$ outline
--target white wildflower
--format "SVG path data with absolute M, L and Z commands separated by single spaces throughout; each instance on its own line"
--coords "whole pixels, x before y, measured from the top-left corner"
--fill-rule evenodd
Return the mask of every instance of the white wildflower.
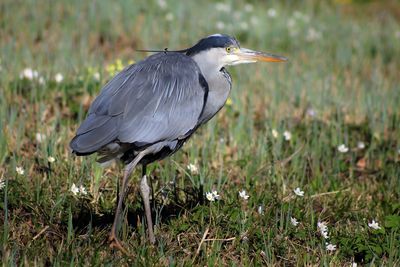
M 373 229 L 376 230 L 382 229 L 381 228 L 378 223 L 379 222 L 377 222 L 374 220 L 373 219 L 371 223 L 368 223 L 368 226 Z
M 357 263 L 355 262 L 353 262 L 352 265 L 352 267 L 357 267 Z
M 56 82 L 57 83 L 61 83 L 64 79 L 63 75 L 61 73 L 57 73 L 54 77 L 54 79 Z
M 214 194 L 211 192 L 207 192 L 206 195 L 207 200 L 211 201 L 209 202 L 214 202 L 215 200 Z
M 296 10 L 296 11 L 293 12 L 293 17 L 295 17 L 297 19 L 301 19 L 303 16 L 304 15 L 300 12 Z
M 254 26 L 258 25 L 259 24 L 259 20 L 257 16 L 252 16 L 250 19 L 250 24 Z
M 24 175 L 25 171 L 24 171 L 23 167 L 19 166 L 16 167 L 16 172 L 20 175 Z
M 165 17 L 166 21 L 173 21 L 174 19 L 174 15 L 170 12 L 166 14 Z
M 289 131 L 284 131 L 283 135 L 285 140 L 288 141 L 290 141 L 292 135 L 291 134 Z
M 225 25 L 224 22 L 220 21 L 217 21 L 216 23 L 216 27 L 218 30 L 222 30 L 225 29 Z
M 165 9 L 167 7 L 167 3 L 166 0 L 158 0 L 157 2 L 158 6 L 162 9 Z
M 246 200 L 251 196 L 247 195 L 247 194 L 245 190 L 243 190 L 239 192 L 239 196 L 245 200 Z
M 292 217 L 291 216 L 290 222 L 291 220 L 291 224 L 294 226 L 297 226 L 299 223 L 296 218 Z
M 295 20 L 293 18 L 289 18 L 289 19 L 287 23 L 287 27 L 290 28 L 294 28 L 296 24 Z
M 315 29 L 311 27 L 312 28 L 309 28 L 307 32 L 306 39 L 307 41 L 311 42 L 321 39 L 322 35 L 321 32 L 320 32 Z
M 306 112 L 308 116 L 313 117 L 314 117 L 318 114 L 317 113 L 311 106 L 310 108 L 308 108 Z
M 2 176 L 0 179 L 0 190 L 2 190 L 5 186 L 5 181 Z
M 99 72 L 95 72 L 93 75 L 93 78 L 97 81 L 101 80 L 100 79 L 100 73 Z
M 248 23 L 246 22 L 241 22 L 240 24 L 240 28 L 243 30 L 247 30 L 248 28 Z
M 215 7 L 217 11 L 229 13 L 231 10 L 231 6 L 229 4 L 223 3 L 217 3 Z
M 265 214 L 264 213 L 264 206 L 263 205 L 259 205 L 257 209 L 257 212 L 261 215 Z
M 275 138 L 278 138 L 279 134 L 277 130 L 276 129 L 272 129 L 271 134 L 272 132 L 272 136 Z
M 339 145 L 337 149 L 338 149 L 339 152 L 343 153 L 347 153 L 349 150 L 349 148 L 344 144 L 340 144 L 342 145 Z
M 321 235 L 326 239 L 330 238 L 329 237 L 327 223 L 325 222 L 319 222 L 318 221 L 317 226 L 319 230 Z
M 365 148 L 365 143 L 361 141 L 360 140 L 357 144 L 357 148 L 361 150 Z
M 304 191 L 303 191 L 298 187 L 294 189 L 294 193 L 298 196 L 303 197 L 304 195 Z
M 38 143 L 42 143 L 46 138 L 46 135 L 45 134 L 37 133 L 36 134 L 35 138 L 36 136 L 36 140 Z
M 334 245 L 330 243 L 328 244 L 326 244 L 326 250 L 329 251 L 335 251 L 336 249 L 336 245 Z
M 76 183 L 73 183 L 70 189 L 71 192 L 75 195 L 77 195 L 80 191 L 80 189 L 74 184 Z
M 38 78 L 39 75 L 37 71 L 35 70 L 33 70 L 29 68 L 26 68 L 21 72 L 19 77 L 22 79 L 26 79 L 31 80 Z
M 49 163 L 54 163 L 55 162 L 55 158 L 51 156 L 50 155 L 47 159 Z
M 86 189 L 82 184 L 79 188 L 79 192 L 83 195 L 87 195 L 87 193 Z
M 309 22 L 310 20 L 309 16 L 306 15 L 298 11 L 295 11 L 293 14 L 293 16 L 295 19 L 302 20 L 305 22 Z
M 269 17 L 274 18 L 277 16 L 277 13 L 275 9 L 271 8 L 267 10 L 267 14 Z
M 220 199 L 220 195 L 216 192 L 218 191 L 215 191 L 215 190 L 211 192 L 212 196 L 213 196 L 214 200 L 219 200 Z
M 46 81 L 45 80 L 43 76 L 41 76 L 38 78 L 38 82 L 40 85 L 44 85 Z
M 252 12 L 253 10 L 253 5 L 251 4 L 245 4 L 244 9 L 246 12 Z
M 193 164 L 189 164 L 188 163 L 187 168 L 192 174 L 198 174 L 199 171 L 197 165 Z

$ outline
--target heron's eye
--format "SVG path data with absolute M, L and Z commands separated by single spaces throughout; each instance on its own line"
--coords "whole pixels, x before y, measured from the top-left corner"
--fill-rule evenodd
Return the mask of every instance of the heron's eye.
M 227 54 L 228 53 L 232 53 L 235 49 L 235 47 L 229 46 L 230 47 L 226 47 Z

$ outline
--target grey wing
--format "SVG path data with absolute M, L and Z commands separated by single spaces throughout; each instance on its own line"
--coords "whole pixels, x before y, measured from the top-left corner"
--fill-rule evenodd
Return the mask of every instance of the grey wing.
M 140 62 L 125 69 L 110 81 L 103 89 L 90 108 L 88 116 L 79 128 L 76 137 L 72 140 L 70 145 L 73 150 L 79 154 L 89 154 L 116 140 L 123 143 L 133 143 L 142 145 L 185 138 L 197 126 L 199 118 L 203 110 L 208 91 L 206 83 L 197 65 L 191 58 L 179 53 L 168 52 L 156 54 Z

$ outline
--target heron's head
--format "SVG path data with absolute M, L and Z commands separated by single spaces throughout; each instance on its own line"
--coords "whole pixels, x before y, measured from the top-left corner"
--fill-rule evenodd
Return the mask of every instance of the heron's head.
M 186 50 L 186 54 L 194 59 L 200 67 L 205 67 L 209 68 L 213 66 L 219 69 L 226 66 L 246 63 L 265 62 L 282 62 L 288 60 L 284 57 L 262 52 L 252 50 L 240 47 L 239 42 L 234 38 L 230 36 L 221 34 L 214 34 L 200 40 L 196 45 Z

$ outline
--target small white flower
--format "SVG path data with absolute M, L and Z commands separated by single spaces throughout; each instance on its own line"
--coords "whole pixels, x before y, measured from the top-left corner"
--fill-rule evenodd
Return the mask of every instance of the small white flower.
M 279 134 L 277 130 L 276 129 L 272 129 L 271 134 L 272 132 L 272 136 L 275 138 L 278 138 Z
M 43 76 L 41 76 L 38 78 L 38 82 L 40 85 L 44 85 L 46 81 L 45 80 Z
M 246 194 L 246 192 L 247 191 L 243 190 L 239 192 L 239 196 L 245 200 L 247 200 L 250 196 Z
M 36 136 L 36 140 L 38 143 L 42 143 L 46 138 L 46 135 L 45 134 L 37 133 L 36 134 L 35 138 Z
M 327 223 L 325 222 L 319 222 L 318 221 L 317 226 L 319 230 L 321 235 L 326 239 L 330 238 L 329 237 Z
M 0 190 L 2 190 L 5 186 L 5 182 L 3 178 L 4 177 L 0 178 Z
M 326 244 L 326 250 L 329 251 L 335 251 L 336 249 L 336 245 L 334 245 L 330 243 L 328 244 Z
M 371 223 L 368 223 L 368 226 L 373 229 L 376 230 L 382 229 L 381 228 L 378 223 L 379 222 L 377 222 L 374 220 L 373 219 Z
M 360 140 L 357 144 L 357 148 L 361 150 L 365 148 L 365 143 L 361 141 Z
M 57 73 L 54 77 L 54 79 L 56 82 L 57 83 L 61 83 L 64 79 L 63 75 L 61 73 Z
M 24 171 L 25 172 L 23 168 L 24 167 L 17 166 L 16 168 L 16 172 L 20 175 L 24 175 Z
M 275 9 L 271 8 L 267 10 L 267 14 L 269 17 L 274 18 L 277 16 L 277 13 Z
M 311 107 L 309 107 L 306 112 L 308 116 L 313 117 L 315 117 L 317 114 L 316 110 Z
M 294 189 L 294 193 L 298 196 L 303 197 L 304 195 L 304 191 L 303 191 L 298 187 Z
M 307 41 L 311 42 L 321 39 L 322 35 L 321 32 L 320 32 L 315 29 L 311 27 L 312 28 L 309 28 L 307 32 L 306 39 Z
M 54 163 L 55 162 L 55 158 L 51 156 L 50 155 L 47 159 L 49 163 Z
M 259 24 L 259 21 L 257 16 L 252 16 L 250 19 L 250 21 L 251 25 L 255 26 Z
M 229 4 L 223 3 L 217 3 L 215 7 L 217 11 L 229 13 L 231 10 L 231 6 Z
M 337 147 L 337 148 L 339 152 L 343 153 L 347 153 L 349 150 L 349 148 L 344 144 L 342 144 Z
M 292 217 L 291 217 L 290 221 L 291 219 L 291 223 L 293 226 L 297 226 L 299 223 L 296 218 Z
M 38 72 L 29 68 L 25 68 L 20 74 L 20 78 L 22 79 L 26 79 L 31 80 L 38 78 L 39 75 Z
M 158 0 L 157 2 L 158 6 L 162 9 L 165 9 L 167 6 L 166 0 Z
M 295 27 L 296 23 L 296 22 L 293 18 L 289 18 L 288 22 L 287 23 L 287 27 L 290 28 L 290 29 Z
M 352 267 L 357 267 L 357 263 L 355 262 L 353 262 L 352 265 Z
M 198 173 L 198 169 L 197 165 L 193 164 L 189 164 L 188 163 L 187 168 L 192 174 L 196 174 Z
M 288 141 L 292 140 L 291 139 L 291 135 L 292 136 L 290 132 L 288 131 L 284 131 L 283 135 L 285 140 Z
M 243 30 L 247 30 L 248 28 L 248 23 L 246 22 L 241 22 L 240 24 L 240 28 Z
M 215 190 L 211 192 L 212 196 L 213 196 L 214 200 L 219 200 L 220 199 L 220 195 L 216 192 L 218 191 L 215 191 Z
M 263 205 L 259 205 L 257 209 L 258 213 L 261 215 L 265 214 L 264 213 L 264 209 Z
M 173 21 L 174 19 L 174 15 L 170 12 L 166 14 L 165 17 L 166 21 Z
M 82 184 L 79 188 L 79 192 L 83 195 L 87 195 L 87 193 L 86 189 Z
M 327 223 L 325 222 L 318 222 L 317 224 L 317 228 L 318 227 L 320 231 L 327 231 L 328 227 L 327 229 Z
M 216 23 L 216 27 L 218 30 L 222 30 L 225 29 L 225 25 L 224 22 L 220 21 L 217 21 Z
M 93 75 L 93 78 L 97 81 L 101 80 L 100 79 L 100 73 L 99 72 L 95 72 Z
M 80 189 L 74 184 L 76 183 L 73 183 L 70 189 L 71 192 L 75 195 L 77 195 L 80 191 Z
M 245 4 L 244 9 L 246 12 L 252 12 L 253 10 L 253 5 L 251 4 Z
M 321 231 L 321 235 L 326 239 L 330 238 L 329 237 L 329 235 L 328 231 Z
M 214 202 L 215 200 L 215 198 L 212 192 L 207 192 L 206 195 L 207 200 L 211 201 L 209 202 Z

